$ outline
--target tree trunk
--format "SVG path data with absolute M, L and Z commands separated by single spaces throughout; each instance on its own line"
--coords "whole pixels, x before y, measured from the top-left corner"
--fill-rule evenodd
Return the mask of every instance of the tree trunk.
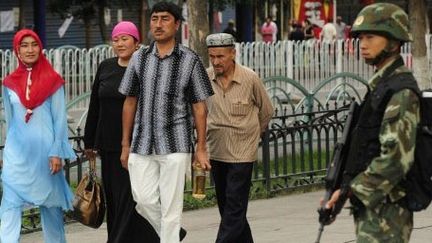
M 19 0 L 19 19 L 18 28 L 19 30 L 25 28 L 25 22 L 24 13 L 25 7 L 24 0 Z
M 151 40 L 148 38 L 149 26 L 148 28 L 149 24 L 147 22 L 147 15 L 149 11 L 149 7 L 148 2 L 147 0 L 141 0 L 139 15 L 139 27 L 141 35 L 141 42 L 147 45 L 148 43 L 149 45 Z
M 85 31 L 85 45 L 88 50 L 91 46 L 91 20 L 89 19 L 84 18 L 83 21 L 84 21 Z
M 208 15 L 202 13 L 207 13 L 207 7 L 208 1 L 196 0 L 187 0 L 188 12 L 188 18 L 189 40 L 189 46 L 192 50 L 196 51 L 198 55 L 202 58 L 203 64 L 208 68 L 209 62 L 208 55 L 205 40 L 209 32 Z
M 108 40 L 105 22 L 105 7 L 107 7 L 107 5 L 106 0 L 99 0 L 97 1 L 98 11 L 98 20 L 99 28 L 101 36 L 102 41 L 104 44 L 108 44 Z
M 209 29 L 209 33 L 213 33 L 215 32 L 214 27 L 214 1 L 209 1 L 208 11 L 207 15 L 208 14 Z
M 409 6 L 410 26 L 412 31 L 413 39 L 412 47 L 413 67 L 413 71 L 419 85 L 420 89 L 431 88 L 431 81 L 429 77 L 428 60 L 426 55 L 427 51 L 426 43 L 425 39 L 426 29 L 426 22 L 427 10 L 425 0 L 409 0 Z
M 175 36 L 176 40 L 180 43 L 182 42 L 182 26 L 180 26 L 178 31 L 177 31 Z M 172 0 L 173 3 L 178 5 L 181 9 L 183 6 L 183 2 L 182 0 L 178 0 L 176 4 L 176 1 L 174 0 Z

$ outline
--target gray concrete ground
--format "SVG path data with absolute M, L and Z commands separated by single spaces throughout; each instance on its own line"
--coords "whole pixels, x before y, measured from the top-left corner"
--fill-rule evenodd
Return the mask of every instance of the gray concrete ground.
M 317 215 L 316 210 L 319 199 L 324 193 L 321 191 L 308 193 L 285 196 L 269 199 L 251 201 L 249 205 L 248 217 L 256 243 L 311 243 L 315 242 L 318 231 Z M 216 207 L 212 208 L 184 212 L 183 217 L 183 227 L 188 230 L 188 234 L 186 238 L 183 242 L 188 243 L 209 243 L 214 242 L 218 227 L 219 219 L 219 215 Z M 354 242 L 355 237 L 352 217 L 348 214 L 348 210 L 344 209 L 337 219 L 332 225 L 325 227 L 321 241 L 323 243 L 341 243 Z M 66 226 L 67 236 L 68 243 L 102 243 L 106 242 L 106 227 L 105 223 L 101 228 L 96 230 L 75 223 Z M 420 243 L 431 242 L 432 234 L 432 208 L 415 214 L 414 220 L 415 226 L 411 240 L 412 243 Z M 40 231 L 22 236 L 22 243 L 39 243 L 43 242 Z

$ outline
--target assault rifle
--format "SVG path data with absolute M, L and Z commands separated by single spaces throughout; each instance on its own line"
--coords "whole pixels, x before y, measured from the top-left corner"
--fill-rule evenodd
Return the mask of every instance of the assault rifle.
M 328 166 L 325 181 L 325 186 L 326 190 L 322 206 L 318 210 L 320 227 L 316 243 L 319 243 L 325 225 L 331 224 L 342 209 L 345 203 L 348 198 L 348 194 L 341 187 L 344 172 L 347 161 L 348 152 L 350 144 L 350 136 L 356 122 L 357 114 L 359 110 L 359 105 L 354 100 L 349 106 L 349 111 L 344 126 L 342 136 L 338 142 L 335 145 L 332 159 Z M 340 196 L 334 207 L 329 209 L 325 208 L 325 205 L 332 195 L 337 189 L 342 189 Z

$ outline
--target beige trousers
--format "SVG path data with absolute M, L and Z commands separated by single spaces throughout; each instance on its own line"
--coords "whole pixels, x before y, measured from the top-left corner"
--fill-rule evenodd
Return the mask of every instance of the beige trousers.
M 191 153 L 175 153 L 163 155 L 142 155 L 131 153 L 129 156 L 128 165 L 131 183 L 133 197 L 137 204 L 136 207 L 137 212 L 147 219 L 159 235 L 161 243 L 174 243 L 179 242 L 179 235 L 183 205 L 183 197 L 185 181 L 185 175 L 186 167 L 189 163 L 191 159 Z

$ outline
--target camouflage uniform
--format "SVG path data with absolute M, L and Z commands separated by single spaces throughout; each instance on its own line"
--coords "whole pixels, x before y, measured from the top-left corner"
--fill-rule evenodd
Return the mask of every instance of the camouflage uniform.
M 355 220 L 356 224 L 357 242 L 408 242 L 413 224 L 412 213 L 395 202 L 404 197 L 405 195 L 404 189 L 399 185 L 402 180 L 414 161 L 414 155 L 416 128 L 419 121 L 419 101 L 417 95 L 411 90 L 405 89 L 393 95 L 387 106 L 381 126 L 379 138 L 381 145 L 381 153 L 379 157 L 374 158 L 366 170 L 355 177 L 351 183 L 351 188 L 355 196 L 365 205 L 366 209 L 356 214 Z M 388 66 L 386 66 L 377 72 L 368 83 L 372 91 L 376 85 L 381 79 L 382 74 Z M 406 68 L 402 67 L 394 72 L 407 72 Z
M 380 155 L 372 160 L 366 170 L 355 177 L 350 184 L 353 194 L 364 204 L 365 208 L 353 213 L 356 226 L 357 243 L 408 242 L 413 226 L 413 213 L 396 202 L 405 196 L 405 190 L 400 184 L 414 161 L 414 156 L 416 129 L 419 119 L 419 100 L 416 94 L 408 89 L 403 89 L 392 96 L 386 107 L 379 134 L 381 149 Z M 359 32 L 387 31 L 392 28 L 396 28 L 396 32 L 402 28 L 389 25 L 383 27 L 382 21 L 375 25 L 373 20 L 365 18 L 383 18 L 390 16 L 395 23 L 400 21 L 400 14 L 405 14 L 404 20 L 408 19 L 405 13 L 397 7 L 388 8 L 388 4 L 380 3 L 367 6 L 373 10 L 361 12 L 354 24 L 353 30 Z M 376 86 L 382 79 L 383 74 L 399 55 L 391 57 L 392 61 L 383 67 L 369 80 L 369 89 L 374 90 Z M 401 41 L 411 41 L 411 36 L 408 31 L 403 29 L 393 37 L 391 33 L 385 33 L 387 37 Z M 406 67 L 402 66 L 395 70 L 396 73 L 409 72 Z M 389 8 L 390 13 L 375 15 L 377 11 L 387 12 Z M 407 28 L 407 23 L 402 27 Z M 374 15 L 367 15 L 374 12 Z

